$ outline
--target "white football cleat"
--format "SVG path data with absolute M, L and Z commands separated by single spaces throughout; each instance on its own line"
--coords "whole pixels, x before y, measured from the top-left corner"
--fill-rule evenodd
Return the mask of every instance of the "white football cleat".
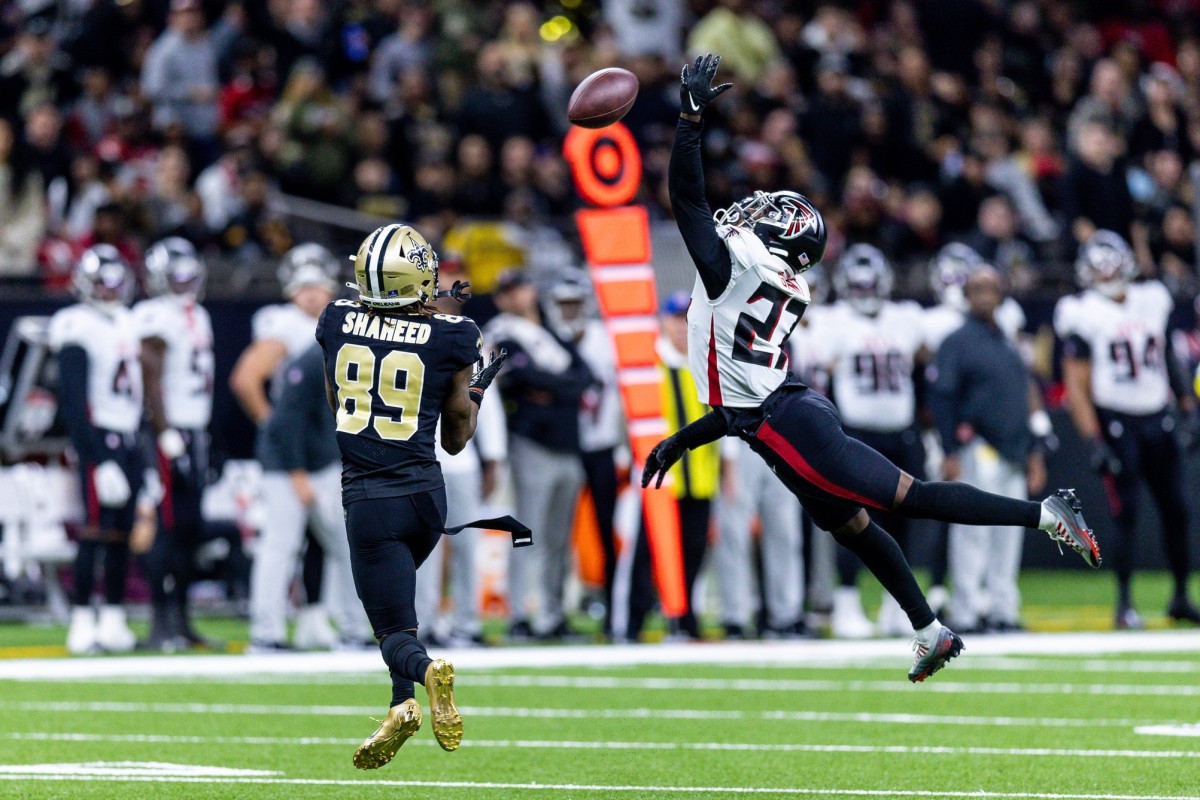
M 107 652 L 118 653 L 123 653 L 132 651 L 136 645 L 136 636 L 128 626 L 124 608 L 120 606 L 110 605 L 101 606 L 99 613 L 96 639 L 100 648 Z
M 831 628 L 833 637 L 840 639 L 865 639 L 875 635 L 875 627 L 866 616 L 862 607 L 860 594 L 856 588 L 840 587 L 833 591 L 833 610 L 831 616 Z
M 95 610 L 89 606 L 74 606 L 71 611 L 70 622 L 66 642 L 67 651 L 73 655 L 82 655 L 95 652 L 97 648 L 97 620 Z

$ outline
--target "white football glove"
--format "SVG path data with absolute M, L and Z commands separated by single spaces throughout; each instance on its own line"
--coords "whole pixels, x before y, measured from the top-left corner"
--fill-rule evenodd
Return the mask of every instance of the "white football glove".
M 166 428 L 157 436 L 157 445 L 159 450 L 167 460 L 172 461 L 182 456 L 186 451 L 186 445 L 182 436 L 178 430 L 171 428 Z
M 121 467 L 112 460 L 108 460 L 99 464 L 95 469 L 94 478 L 97 496 L 100 504 L 105 507 L 122 507 L 129 501 L 131 494 L 131 489 L 127 478 Z

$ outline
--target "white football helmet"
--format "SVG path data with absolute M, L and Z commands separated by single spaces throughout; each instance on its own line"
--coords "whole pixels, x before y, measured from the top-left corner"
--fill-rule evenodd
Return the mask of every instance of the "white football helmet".
M 1138 269 L 1133 252 L 1125 240 L 1117 233 L 1107 230 L 1098 230 L 1081 246 L 1076 263 L 1076 273 L 1079 284 L 1085 288 L 1092 288 L 1109 297 L 1118 297 L 1124 294 L 1130 282 L 1137 277 Z
M 86 250 L 75 265 L 72 276 L 73 287 L 77 296 L 84 302 L 101 307 L 127 306 L 131 301 L 136 289 L 133 273 L 129 265 L 116 248 L 107 244 L 98 244 Z
M 189 241 L 180 237 L 169 237 L 152 245 L 145 256 L 147 290 L 153 297 L 171 294 L 198 299 L 202 292 L 206 277 L 206 264 Z
M 834 284 L 838 297 L 860 313 L 871 316 L 879 313 L 884 301 L 890 297 L 894 282 L 894 272 L 883 253 L 872 245 L 859 243 L 848 247 L 839 260 L 834 277 Z
M 952 243 L 941 248 L 930 263 L 930 286 L 939 302 L 965 314 L 967 307 L 964 289 L 968 277 L 973 270 L 985 264 L 984 260 L 973 248 L 961 243 Z
M 283 257 L 278 268 L 277 274 L 285 296 L 290 299 L 303 287 L 312 285 L 323 286 L 333 295 L 338 289 L 337 276 L 340 270 L 339 262 L 327 248 L 315 243 L 304 243 L 291 248 Z

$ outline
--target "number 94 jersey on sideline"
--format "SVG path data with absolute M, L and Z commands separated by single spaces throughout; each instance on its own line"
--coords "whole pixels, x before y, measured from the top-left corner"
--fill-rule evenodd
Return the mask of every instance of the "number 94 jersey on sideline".
M 1137 415 L 1157 413 L 1165 408 L 1170 398 L 1170 385 L 1166 361 L 1167 326 L 1174 303 L 1169 292 L 1160 281 L 1150 280 L 1129 285 L 1122 303 L 1089 288 L 1079 294 L 1061 298 L 1056 307 L 1054 317 L 1055 332 L 1064 342 L 1064 355 L 1092 361 L 1091 384 L 1094 403 L 1103 409 Z
M 438 489 L 444 484 L 435 450 L 436 423 L 454 374 L 480 360 L 482 342 L 478 326 L 469 318 L 449 315 L 385 314 L 373 312 L 354 301 L 338 300 L 326 307 L 317 324 L 316 337 L 325 353 L 325 374 L 335 396 L 337 438 L 343 461 L 343 503 L 361 499 L 401 496 Z
M 749 230 L 734 226 L 717 226 L 717 232 L 729 249 L 732 268 L 730 282 L 720 296 L 710 300 L 701 279 L 697 277 L 687 317 L 689 360 L 700 401 L 714 407 L 754 408 L 758 406 L 789 377 L 789 362 L 786 342 L 802 317 L 810 299 L 808 284 L 776 256 Z

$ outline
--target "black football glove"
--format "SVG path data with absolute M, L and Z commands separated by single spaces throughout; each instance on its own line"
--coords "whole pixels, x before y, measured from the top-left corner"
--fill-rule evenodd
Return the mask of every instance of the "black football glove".
M 498 374 L 508 355 L 506 350 L 501 349 L 498 356 L 493 350 L 490 355 L 490 360 L 484 367 L 474 374 L 468 388 L 470 399 L 480 406 L 485 391 L 490 385 Z
M 1098 437 L 1089 442 L 1089 461 L 1092 468 L 1101 475 L 1118 476 L 1122 471 L 1122 464 L 1116 454 L 1102 438 Z
M 685 64 L 682 69 L 680 93 L 681 113 L 701 115 L 706 107 L 718 96 L 733 87 L 731 83 L 726 83 L 716 86 L 712 85 L 721 57 L 717 55 L 708 54 L 697 58 L 691 68 Z
M 456 280 L 452 285 L 451 289 L 438 292 L 437 297 L 440 298 L 449 297 L 463 303 L 472 296 L 470 289 L 471 285 L 469 281 L 462 281 Z
M 648 456 L 642 476 L 642 487 L 647 488 L 657 473 L 657 481 L 654 488 L 660 488 L 665 477 L 669 470 L 685 454 L 685 448 L 679 442 L 676 435 L 672 435 L 655 446 Z

